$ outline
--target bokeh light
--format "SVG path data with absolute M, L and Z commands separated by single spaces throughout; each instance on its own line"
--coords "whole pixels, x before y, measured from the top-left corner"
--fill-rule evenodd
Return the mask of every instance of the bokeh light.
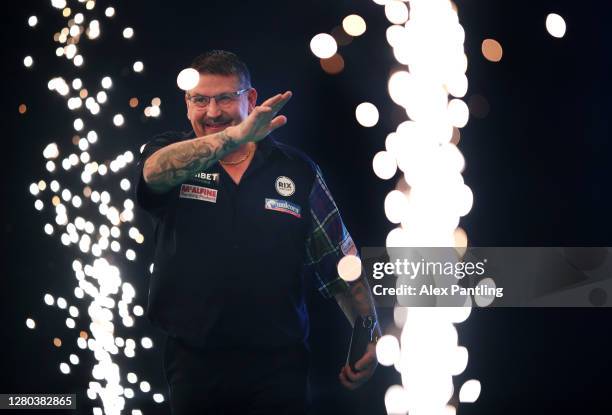
M 389 335 L 383 335 L 378 341 L 376 345 L 376 352 L 377 358 L 380 364 L 384 366 L 391 366 L 398 362 L 400 355 L 400 345 L 398 340 L 395 336 Z
M 102 78 L 101 82 L 101 86 L 105 89 L 108 89 L 112 87 L 112 80 L 110 77 L 106 76 L 107 77 Z
M 462 128 L 467 124 L 469 117 L 469 110 L 467 104 L 463 100 L 457 99 L 452 99 L 448 105 L 448 111 L 449 119 L 451 123 L 454 127 Z
M 116 114 L 115 116 L 114 114 L 113 121 L 114 125 L 119 127 L 123 125 L 125 120 L 122 114 Z
M 127 39 L 128 39 L 132 38 L 134 34 L 134 30 L 130 27 L 126 27 L 123 31 L 123 37 Z
M 390 153 L 386 151 L 380 151 L 374 156 L 373 161 L 373 169 L 375 174 L 380 178 L 386 180 L 392 178 L 396 174 L 397 168 L 397 163 L 395 157 Z
M 321 33 L 314 36 L 310 42 L 310 46 L 312 53 L 316 56 L 321 59 L 327 59 L 332 57 L 337 51 L 337 45 L 335 39 L 330 35 L 326 33 Z
M 404 415 L 408 412 L 410 407 L 410 403 L 407 392 L 402 386 L 398 385 L 394 385 L 389 387 L 385 394 L 384 400 L 386 409 L 388 415 Z
M 488 114 L 490 110 L 490 106 L 488 100 L 483 96 L 479 94 L 475 94 L 469 97 L 468 104 L 470 114 L 477 118 L 481 119 L 485 118 Z
M 338 46 L 344 46 L 348 45 L 353 41 L 353 37 L 347 33 L 346 32 L 342 26 L 337 26 L 332 29 L 330 33 L 336 42 Z
M 564 19 L 559 15 L 555 13 L 549 13 L 546 18 L 545 25 L 547 30 L 550 35 L 556 38 L 561 38 L 565 36 L 566 30 L 566 23 Z
M 342 22 L 342 26 L 345 32 L 349 35 L 355 37 L 362 35 L 366 30 L 366 22 L 361 16 L 354 14 L 344 17 Z
M 355 114 L 357 120 L 359 124 L 365 127 L 372 127 L 376 125 L 378 121 L 379 117 L 379 113 L 377 108 L 373 104 L 368 102 L 365 102 L 360 104 L 356 107 Z
M 466 403 L 471 403 L 475 402 L 478 398 L 480 394 L 481 390 L 481 383 L 477 380 L 472 379 L 466 381 L 461 387 L 459 394 L 459 401 Z
M 388 20 L 393 24 L 404 24 L 409 17 L 409 13 L 408 9 L 406 5 L 403 1 L 397 0 L 390 0 L 385 3 L 385 14 Z
M 503 49 L 501 45 L 497 40 L 493 39 L 485 39 L 482 43 L 481 48 L 483 56 L 488 60 L 492 62 L 499 62 L 502 58 L 503 53 Z
M 191 90 L 197 86 L 200 77 L 199 73 L 196 69 L 192 68 L 187 68 L 180 71 L 177 77 L 177 84 L 179 88 L 185 91 Z
M 142 72 L 144 68 L 144 66 L 143 62 L 139 61 L 136 61 L 133 65 L 133 70 L 138 73 Z
M 362 272 L 362 266 L 360 258 L 354 255 L 346 255 L 340 259 L 337 265 L 337 270 L 338 274 L 343 280 L 348 281 L 353 281 L 357 280 L 360 276 Z
M 323 70 L 327 73 L 333 75 L 340 73 L 344 68 L 344 60 L 340 54 L 336 53 L 330 58 L 320 60 L 320 64 Z

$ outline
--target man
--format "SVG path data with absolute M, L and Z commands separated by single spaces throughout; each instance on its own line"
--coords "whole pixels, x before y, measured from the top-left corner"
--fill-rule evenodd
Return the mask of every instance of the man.
M 304 301 L 304 278 L 316 278 L 320 292 L 328 298 L 334 296 L 352 324 L 358 315 L 376 320 L 376 314 L 367 284 L 362 278 L 349 284 L 337 276 L 336 265 L 345 254 L 356 254 L 356 249 L 317 166 L 306 155 L 267 136 L 287 122 L 286 117 L 278 114 L 291 97 L 291 91 L 276 95 L 257 106 L 257 91 L 252 87 L 248 68 L 232 52 L 212 51 L 196 58 L 192 65 L 200 74 L 199 83 L 185 94 L 186 111 L 193 130 L 187 134 L 167 133 L 146 144 L 140 159 L 136 201 L 154 218 L 156 247 L 147 314 L 149 320 L 168 334 L 164 360 L 164 368 L 170 391 L 170 404 L 173 414 L 230 413 L 304 413 L 307 405 L 306 391 L 308 318 Z M 341 383 L 350 390 L 360 386 L 371 376 L 377 365 L 373 342 L 353 370 L 346 364 L 338 375 Z

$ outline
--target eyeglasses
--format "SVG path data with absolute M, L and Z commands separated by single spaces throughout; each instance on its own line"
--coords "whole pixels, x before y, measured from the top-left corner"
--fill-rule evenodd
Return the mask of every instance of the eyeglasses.
M 209 96 L 197 94 L 195 95 L 186 94 L 187 99 L 194 105 L 199 108 L 206 108 L 210 103 L 213 98 L 217 105 L 223 108 L 228 108 L 238 97 L 252 88 L 247 88 L 236 91 L 224 93 L 213 96 Z

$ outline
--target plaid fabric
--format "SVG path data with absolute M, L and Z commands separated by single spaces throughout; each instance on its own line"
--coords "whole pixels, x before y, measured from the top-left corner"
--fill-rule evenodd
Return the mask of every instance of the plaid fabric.
M 338 276 L 337 269 L 338 262 L 345 254 L 357 255 L 357 250 L 353 241 L 342 221 L 339 211 L 323 178 L 320 170 L 317 165 L 315 180 L 309 198 L 311 218 L 311 224 L 308 236 L 306 240 L 306 261 L 305 266 L 313 271 L 318 281 L 318 290 L 325 298 L 329 298 L 348 289 L 348 284 Z

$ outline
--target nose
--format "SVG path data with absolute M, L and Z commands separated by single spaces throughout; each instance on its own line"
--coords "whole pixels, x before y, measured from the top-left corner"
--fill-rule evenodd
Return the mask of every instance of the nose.
M 216 102 L 216 99 L 212 98 L 211 99 L 206 109 L 206 113 L 207 117 L 211 118 L 215 118 L 219 116 L 221 113 L 220 109 Z

